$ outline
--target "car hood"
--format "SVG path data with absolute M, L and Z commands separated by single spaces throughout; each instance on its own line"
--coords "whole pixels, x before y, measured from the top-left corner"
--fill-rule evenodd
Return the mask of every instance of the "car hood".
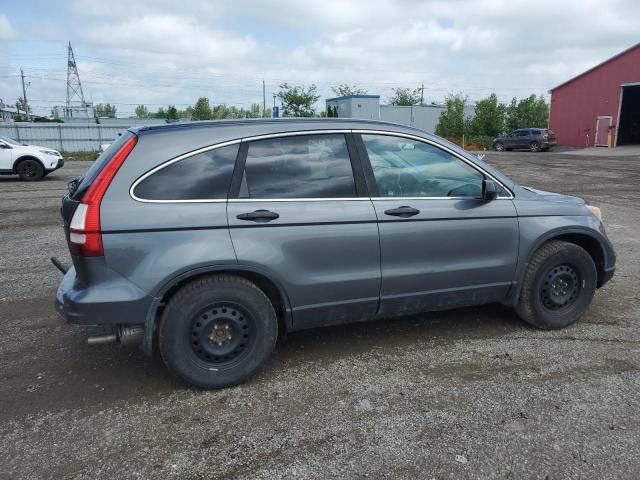
M 520 186 L 524 189 L 537 195 L 542 197 L 546 200 L 554 201 L 573 204 L 582 205 L 586 203 L 585 200 L 579 197 L 553 192 L 536 189 L 532 187 L 526 186 Z

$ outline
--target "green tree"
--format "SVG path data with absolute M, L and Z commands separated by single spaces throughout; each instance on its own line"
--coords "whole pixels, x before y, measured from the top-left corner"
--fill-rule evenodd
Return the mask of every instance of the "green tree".
M 549 107 L 543 96 L 537 97 L 533 94 L 519 101 L 514 97 L 506 108 L 505 121 L 505 127 L 507 131 L 512 131 L 516 129 L 532 127 L 535 128 L 546 128 L 548 123 L 549 113 Z
M 16 102 L 16 109 L 22 112 L 26 112 L 28 107 L 28 112 L 31 113 L 31 107 L 27 105 L 23 97 L 18 97 L 17 101 Z
M 314 105 L 320 97 L 317 91 L 317 85 L 311 84 L 307 89 L 303 86 L 291 86 L 286 83 L 280 84 L 280 90 L 277 95 L 282 103 L 282 112 L 283 116 L 296 117 L 311 117 L 315 116 L 315 112 Z
M 341 84 L 335 87 L 331 87 L 333 92 L 338 96 L 361 95 L 366 95 L 368 90 L 359 88 L 355 85 L 351 85 L 344 83 L 346 84 Z
M 167 109 L 166 116 L 166 118 L 172 120 L 176 120 L 180 117 L 178 117 L 178 112 L 175 106 L 171 105 L 169 105 Z
M 393 96 L 388 99 L 388 101 L 391 105 L 400 106 L 409 106 L 416 105 L 420 104 L 421 96 L 421 90 L 418 88 L 414 89 L 408 88 L 393 88 Z
M 446 106 L 446 110 L 440 114 L 439 121 L 435 131 L 436 135 L 448 138 L 455 137 L 462 137 L 469 129 L 469 121 L 464 114 L 464 106 L 468 99 L 460 94 L 447 96 L 445 102 Z
M 141 119 L 149 117 L 149 113 L 148 109 L 145 105 L 141 104 L 142 105 L 138 105 L 135 109 L 135 113 L 136 117 Z
M 501 134 L 504 130 L 505 114 L 505 105 L 498 102 L 497 94 L 491 93 L 488 98 L 481 100 L 476 103 L 474 116 L 469 123 L 469 130 L 472 135 L 491 137 L 495 137 Z
M 158 118 L 162 119 L 167 118 L 167 113 L 164 108 L 165 107 L 159 107 L 155 114 L 153 114 L 154 118 Z
M 212 118 L 213 113 L 210 104 L 208 97 L 200 97 L 197 101 L 193 108 L 191 116 L 192 120 L 207 120 Z
M 101 103 L 94 106 L 94 111 L 95 117 L 100 118 L 115 118 L 117 109 L 116 109 L 115 105 L 107 104 L 103 104 Z

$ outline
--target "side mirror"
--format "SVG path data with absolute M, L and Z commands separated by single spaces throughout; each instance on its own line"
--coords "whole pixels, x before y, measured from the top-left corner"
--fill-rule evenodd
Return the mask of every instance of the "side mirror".
M 482 196 L 484 202 L 489 202 L 497 198 L 498 194 L 498 189 L 493 181 L 488 179 L 483 179 Z
M 3 142 L 0 142 L 0 148 L 3 149 L 10 149 L 11 147 Z

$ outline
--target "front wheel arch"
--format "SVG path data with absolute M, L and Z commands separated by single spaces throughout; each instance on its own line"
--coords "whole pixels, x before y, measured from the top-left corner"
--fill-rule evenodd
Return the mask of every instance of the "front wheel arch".
M 605 267 L 607 264 L 607 259 L 605 250 L 601 240 L 594 235 L 591 230 L 576 228 L 569 229 L 565 228 L 557 230 L 551 231 L 537 239 L 526 253 L 526 261 L 519 262 L 519 267 L 516 273 L 515 284 L 504 303 L 510 306 L 516 305 L 520 297 L 522 284 L 528 266 L 536 252 L 545 244 L 554 240 L 564 241 L 578 245 L 589 253 L 595 263 L 597 274 L 597 288 L 601 287 L 605 278 Z
M 43 163 L 39 158 L 32 155 L 23 155 L 14 161 L 13 166 L 13 174 L 17 174 L 18 165 L 23 161 L 28 160 L 32 160 L 37 161 L 42 167 L 44 172 L 45 171 L 46 173 L 46 168 Z

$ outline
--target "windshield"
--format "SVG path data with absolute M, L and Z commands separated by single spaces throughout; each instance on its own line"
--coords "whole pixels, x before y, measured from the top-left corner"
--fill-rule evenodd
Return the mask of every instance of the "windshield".
M 21 145 L 20 143 L 16 141 L 9 137 L 2 135 L 0 135 L 0 140 L 1 140 L 8 144 L 15 145 Z

